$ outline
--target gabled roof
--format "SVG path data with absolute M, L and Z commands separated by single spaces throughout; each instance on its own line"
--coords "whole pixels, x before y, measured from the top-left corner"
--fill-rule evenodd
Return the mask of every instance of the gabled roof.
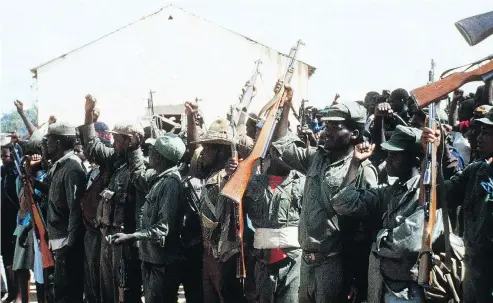
M 41 68 L 54 62 L 58 60 L 63 59 L 69 55 L 78 51 L 105 38 L 137 23 L 141 21 L 154 16 L 160 13 L 167 8 L 172 7 L 176 8 L 189 15 L 193 17 L 209 23 L 221 28 L 231 33 L 242 37 L 250 41 L 263 46 L 267 48 L 271 49 L 286 57 L 287 55 L 272 48 L 238 33 L 193 14 L 186 11 L 180 7 L 176 7 L 170 4 L 161 8 L 157 11 L 148 15 L 141 17 L 141 18 L 121 27 L 94 40 L 89 42 L 70 51 L 52 59 L 39 65 L 29 70 L 35 75 L 32 77 L 37 78 L 37 71 Z M 298 60 L 298 61 L 307 65 L 308 67 L 308 76 L 310 77 L 315 72 L 316 68 L 308 64 Z

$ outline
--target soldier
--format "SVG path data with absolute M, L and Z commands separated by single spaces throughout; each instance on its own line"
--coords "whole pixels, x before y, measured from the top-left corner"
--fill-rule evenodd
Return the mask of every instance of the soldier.
M 202 193 L 200 210 L 202 222 L 202 229 L 204 246 L 203 271 L 204 302 L 246 302 L 240 279 L 236 278 L 237 264 L 240 248 L 236 239 L 234 209 L 234 202 L 220 195 L 220 191 L 229 177 L 225 169 L 227 163 L 231 156 L 231 149 L 232 135 L 228 121 L 224 119 L 213 121 L 206 134 L 198 137 L 197 123 L 196 119 L 197 107 L 186 102 L 186 113 L 188 117 L 188 139 L 191 144 L 190 151 L 194 154 L 197 143 L 202 145 L 203 149 L 198 149 L 195 158 L 191 164 L 190 174 L 201 179 L 206 179 Z M 238 144 L 240 157 L 247 154 L 248 146 L 253 145 L 251 141 Z
M 141 302 L 141 274 L 137 248 L 131 244 L 125 244 L 121 246 L 114 246 L 109 244 L 105 237 L 119 232 L 130 233 L 135 232 L 139 211 L 144 202 L 144 193 L 140 192 L 130 182 L 130 169 L 128 164 L 131 158 L 137 156 L 138 150 L 143 133 L 142 128 L 136 125 L 116 125 L 112 132 L 114 139 L 113 148 L 106 147 L 97 136 L 93 122 L 93 112 L 96 102 L 89 94 L 86 98 L 85 111 L 85 124 L 81 129 L 83 135 L 84 153 L 90 162 L 111 169 L 112 173 L 107 186 L 101 193 L 102 198 L 98 207 L 96 222 L 102 233 L 101 248 L 100 273 L 101 303 L 118 303 L 119 298 L 117 290 L 122 286 L 127 287 L 126 302 Z M 120 279 L 120 268 L 126 269 L 127 281 Z
M 298 240 L 298 223 L 305 178 L 300 173 L 293 171 L 284 163 L 277 158 L 268 156 L 264 161 L 264 165 L 269 169 L 264 173 L 253 176 L 247 188 L 244 198 L 244 208 L 255 229 L 254 244 L 254 254 L 258 257 L 255 266 L 256 294 L 256 302 L 298 302 L 298 293 L 300 277 L 301 250 Z M 236 169 L 236 163 L 232 163 L 231 169 Z M 270 153 L 275 153 L 275 149 L 271 149 Z M 295 139 L 302 145 L 301 140 Z
M 347 232 L 341 218 L 337 216 L 331 205 L 333 196 L 338 192 L 341 184 L 349 169 L 353 156 L 354 147 L 361 138 L 366 117 L 366 111 L 363 106 L 356 102 L 342 103 L 331 106 L 324 120 L 326 124 L 325 129 L 325 145 L 321 147 L 304 148 L 299 146 L 287 135 L 289 110 L 290 106 L 285 106 L 292 101 L 292 90 L 288 87 L 284 97 L 285 105 L 279 125 L 274 135 L 273 145 L 279 153 L 281 159 L 292 168 L 306 174 L 303 204 L 299 227 L 299 234 L 300 244 L 303 251 L 301 266 L 299 302 L 342 302 L 347 299 L 348 293 L 349 274 L 343 267 L 343 254 L 342 235 Z M 369 161 L 364 161 L 358 168 L 357 185 L 363 187 L 377 185 L 376 171 Z M 356 253 L 361 250 L 352 248 Z
M 347 185 L 334 197 L 332 205 L 335 211 L 341 216 L 366 217 L 374 218 L 379 221 L 383 218 L 383 222 L 378 222 L 379 229 L 377 239 L 373 244 L 370 256 L 370 266 L 368 302 L 381 302 L 385 296 L 385 302 L 423 302 L 424 296 L 421 288 L 414 279 L 415 264 L 420 250 L 424 215 L 419 202 L 420 173 L 419 172 L 422 154 L 420 144 L 421 131 L 417 129 L 398 125 L 389 141 L 382 143 L 381 148 L 388 152 L 386 168 L 389 176 L 398 178 L 391 186 L 385 185 L 369 189 L 357 189 L 352 182 L 356 176 L 351 174 L 346 177 Z M 354 153 L 352 165 L 359 166 L 360 162 L 371 156 L 374 149 L 365 143 L 357 146 Z M 353 172 L 357 169 L 350 169 L 349 172 Z M 417 229 L 409 226 L 417 226 Z
M 477 139 L 477 151 L 482 157 L 462 171 L 456 174 L 449 180 L 445 181 L 446 200 L 449 207 L 462 206 L 463 237 L 465 248 L 465 274 L 462 285 L 463 302 L 493 302 L 493 296 L 493 241 L 493 182 L 491 165 L 493 153 L 493 108 L 484 118 L 476 119 L 475 123 L 481 124 L 481 131 Z M 434 131 L 428 128 L 423 128 L 422 141 L 423 149 L 427 142 L 435 142 L 440 143 L 440 131 Z
M 88 303 L 100 303 L 100 287 L 101 233 L 96 223 L 97 209 L 100 198 L 100 193 L 107 186 L 111 173 L 111 169 L 105 166 L 101 167 L 93 163 L 89 163 L 89 168 L 87 172 L 87 186 L 85 194 L 81 200 L 81 204 L 83 213 L 83 221 L 86 228 L 84 239 L 85 254 L 84 263 L 84 275 L 85 273 L 84 287 L 85 301 Z M 106 146 L 110 146 L 110 135 L 106 132 L 110 130 L 104 122 L 95 122 L 94 125 L 99 138 Z
M 179 212 L 182 187 L 180 174 L 177 165 L 185 153 L 186 148 L 181 138 L 173 134 L 165 134 L 157 139 L 151 139 L 149 154 L 149 164 L 154 170 L 150 178 L 156 180 L 149 180 L 142 152 L 139 157 L 134 158 L 130 164 L 132 172 L 132 182 L 152 184 L 144 205 L 139 229 L 135 232 L 130 234 L 122 233 L 115 234 L 112 238 L 115 244 L 121 244 L 127 242 L 139 241 L 139 254 L 142 261 L 142 269 L 145 301 L 150 303 L 157 302 L 176 302 L 178 289 L 181 282 L 182 271 L 184 258 L 181 253 L 179 230 Z M 197 299 L 187 298 L 188 302 L 196 302 Z M 201 294 L 196 293 L 195 297 L 200 298 Z
M 80 202 L 86 187 L 86 176 L 80 159 L 75 154 L 73 150 L 76 142 L 76 132 L 75 127 L 62 122 L 58 122 L 49 125 L 46 137 L 46 153 L 48 158 L 53 164 L 48 172 L 44 182 L 49 186 L 48 199 L 47 228 L 50 241 L 49 242 L 55 256 L 54 288 L 55 294 L 55 302 L 82 302 L 83 298 L 84 250 L 84 232 Z

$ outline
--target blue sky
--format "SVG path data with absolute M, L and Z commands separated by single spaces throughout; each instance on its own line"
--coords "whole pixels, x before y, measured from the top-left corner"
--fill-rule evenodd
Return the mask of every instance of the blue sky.
M 455 28 L 454 22 L 462 18 L 492 10 L 491 0 L 462 1 L 456 0 L 397 0 L 292 1 L 232 1 L 217 0 L 201 1 L 179 1 L 169 2 L 150 0 L 143 1 L 117 0 L 73 0 L 69 1 L 53 0 L 40 1 L 28 0 L 24 1 L 3 1 L 0 11 L 1 28 L 0 41 L 1 45 L 0 106 L 1 111 L 13 109 L 12 100 L 22 99 L 29 105 L 36 98 L 30 87 L 33 82 L 29 69 L 35 66 L 171 3 L 188 11 L 286 53 L 299 37 L 304 39 L 307 45 L 300 54 L 300 59 L 318 68 L 309 85 L 309 98 L 312 104 L 322 106 L 329 103 L 337 91 L 343 100 L 362 99 L 368 90 L 394 89 L 400 87 L 411 89 L 426 82 L 430 59 L 434 58 L 437 65 L 437 74 L 450 67 L 478 59 L 490 54 L 493 47 L 493 36 L 475 47 L 470 47 Z M 471 85 L 466 91 L 475 90 Z

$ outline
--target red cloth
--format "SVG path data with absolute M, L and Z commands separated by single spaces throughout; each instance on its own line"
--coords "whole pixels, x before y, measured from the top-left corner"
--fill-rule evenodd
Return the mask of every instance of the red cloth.
M 270 186 L 272 190 L 274 190 L 283 182 L 286 177 L 282 176 L 280 176 L 268 175 L 269 181 L 269 186 Z
M 275 249 L 271 249 L 270 253 L 270 257 L 269 264 L 272 264 L 283 260 L 288 257 L 286 253 L 282 250 L 282 249 L 279 248 Z M 284 176 L 280 176 L 268 175 L 269 181 L 269 186 L 270 186 L 272 190 L 274 190 L 287 178 Z
M 459 131 L 462 133 L 464 133 L 468 131 L 470 127 L 470 122 L 468 119 L 467 121 L 463 121 L 459 123 Z

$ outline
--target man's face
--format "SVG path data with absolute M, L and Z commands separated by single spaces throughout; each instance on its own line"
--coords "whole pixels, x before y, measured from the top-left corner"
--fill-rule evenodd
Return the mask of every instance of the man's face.
M 55 156 L 59 146 L 59 140 L 57 139 L 53 136 L 48 135 L 46 138 L 46 154 L 49 159 L 53 159 L 54 155 Z
M 405 152 L 388 151 L 388 155 L 386 159 L 386 169 L 389 176 L 396 177 L 403 175 L 403 173 L 407 170 L 409 163 L 406 163 L 406 161 Z
M 9 149 L 7 148 L 1 150 L 1 156 L 2 164 L 5 166 L 9 165 L 12 161 L 11 158 L 11 154 Z
M 124 151 L 128 145 L 129 143 L 129 138 L 126 136 L 119 134 L 114 134 L 113 137 L 114 138 L 113 147 L 114 148 L 116 152 L 120 153 Z
M 477 150 L 481 158 L 482 157 L 491 157 L 493 154 L 493 126 L 486 125 L 482 125 L 480 134 L 479 135 L 477 139 Z
M 335 150 L 346 149 L 351 144 L 351 140 L 352 132 L 343 121 L 326 121 L 325 126 L 324 132 L 324 136 L 325 142 L 324 147 L 329 150 Z
M 405 105 L 403 101 L 401 100 L 390 100 L 390 104 L 393 111 L 397 113 L 401 113 L 405 108 Z
M 221 159 L 221 155 L 225 155 L 228 149 L 229 151 L 230 147 L 231 146 L 228 146 L 220 144 L 203 144 L 202 159 L 202 164 L 205 169 L 214 167 L 217 163 L 216 162 L 220 161 L 224 161 L 224 166 L 226 163 L 227 159 Z
M 149 165 L 150 167 L 156 169 L 159 164 L 160 159 L 160 155 L 157 151 L 155 147 L 153 145 L 149 145 Z

